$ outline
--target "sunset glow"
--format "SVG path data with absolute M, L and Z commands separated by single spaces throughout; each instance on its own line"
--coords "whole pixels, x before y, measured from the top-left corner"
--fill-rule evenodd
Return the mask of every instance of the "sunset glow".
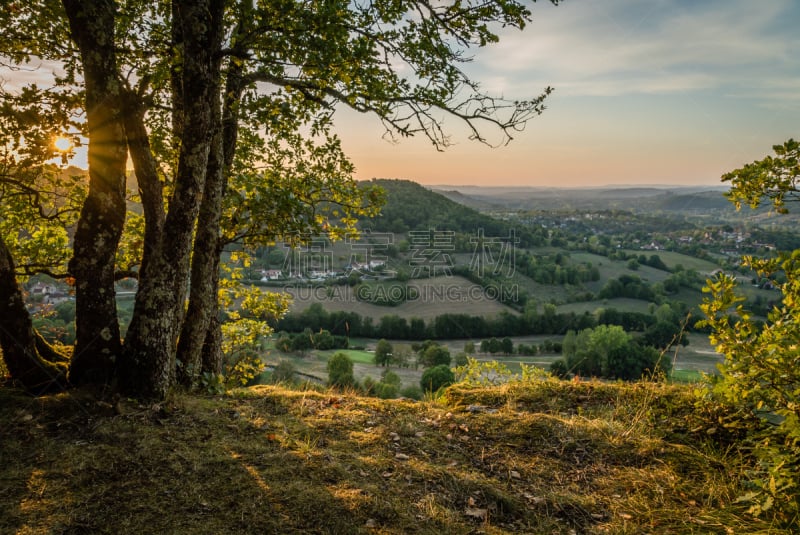
M 61 152 L 67 152 L 71 150 L 74 146 L 72 142 L 68 137 L 62 136 L 56 136 L 54 139 L 53 144 L 56 149 Z

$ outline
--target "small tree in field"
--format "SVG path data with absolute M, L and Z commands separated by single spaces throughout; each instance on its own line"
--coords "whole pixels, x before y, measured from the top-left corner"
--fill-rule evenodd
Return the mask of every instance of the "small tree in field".
M 393 346 L 386 340 L 381 338 L 376 345 L 374 356 L 375 364 L 378 366 L 388 366 L 392 361 Z
M 329 376 L 329 385 L 339 387 L 351 387 L 355 385 L 355 381 L 353 373 L 353 362 L 344 352 L 336 352 L 329 360 L 327 364 L 327 368 Z
M 438 344 L 434 344 L 427 347 L 420 355 L 419 362 L 425 367 L 432 367 L 442 365 L 449 366 L 451 361 L 451 356 L 448 349 Z
M 277 365 L 273 369 L 271 379 L 272 383 L 282 383 L 286 382 L 290 383 L 294 381 L 294 375 L 296 370 L 292 362 L 285 360 L 280 360 Z

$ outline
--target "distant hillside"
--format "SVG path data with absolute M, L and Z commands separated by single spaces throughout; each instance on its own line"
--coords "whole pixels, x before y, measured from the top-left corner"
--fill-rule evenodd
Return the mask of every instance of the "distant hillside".
M 459 204 L 478 210 L 495 210 L 500 209 L 503 207 L 495 203 L 489 202 L 466 195 L 456 190 L 436 190 L 434 187 L 434 191 Z
M 441 194 L 430 190 L 412 181 L 403 180 L 375 179 L 364 184 L 379 186 L 385 190 L 387 201 L 379 216 L 362 221 L 362 227 L 376 231 L 401 233 L 413 230 L 428 230 L 432 229 L 452 231 L 465 234 L 473 234 L 479 229 L 483 229 L 486 236 L 508 236 L 513 229 L 521 240 L 520 245 L 532 245 L 538 242 L 537 238 L 531 231 L 512 226 L 508 223 L 480 213 L 476 210 L 453 201 Z
M 436 190 L 458 203 L 481 210 L 534 210 L 555 211 L 576 210 L 587 211 L 617 209 L 642 213 L 669 212 L 691 215 L 713 213 L 718 216 L 731 217 L 736 215 L 736 208 L 724 197 L 725 187 L 616 187 L 600 188 L 508 188 L 461 186 L 443 192 L 444 186 L 436 186 Z M 742 215 L 767 214 L 771 208 L 768 203 L 752 214 L 745 211 Z

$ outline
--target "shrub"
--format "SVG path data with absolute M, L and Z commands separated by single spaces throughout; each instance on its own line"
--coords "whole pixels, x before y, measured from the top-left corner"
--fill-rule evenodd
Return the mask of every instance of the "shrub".
M 562 358 L 551 363 L 549 369 L 552 374 L 557 377 L 561 378 L 565 378 L 568 373 L 568 368 L 566 363 Z
M 353 374 L 353 362 L 345 353 L 337 352 L 328 360 L 327 369 L 329 377 L 329 383 L 331 386 L 344 387 L 351 387 L 355 385 L 355 380 Z
M 322 350 L 334 349 L 336 346 L 336 340 L 330 332 L 326 330 L 321 330 L 312 336 L 313 347 L 317 349 Z
M 271 379 L 272 383 L 293 382 L 296 370 L 294 365 L 289 360 L 280 360 L 274 368 L 272 372 Z
M 421 400 L 423 396 L 423 392 L 421 388 L 415 385 L 411 385 L 402 389 L 399 394 L 403 397 L 416 400 Z
M 463 352 L 459 352 L 455 355 L 454 362 L 455 366 L 463 366 L 467 364 L 468 362 L 468 357 L 467 353 L 462 351 Z
M 455 381 L 455 376 L 452 370 L 446 365 L 441 364 L 427 369 L 423 374 L 420 383 L 421 388 L 425 391 L 435 392 L 444 387 L 453 384 Z
M 381 382 L 399 387 L 402 381 L 399 376 L 394 372 L 387 370 L 386 369 L 382 375 L 382 380 Z
M 379 382 L 374 385 L 375 394 L 378 398 L 385 399 L 392 399 L 397 397 L 398 393 L 398 386 L 393 384 L 389 384 L 384 382 Z
M 434 367 L 442 365 L 446 367 L 449 367 L 451 360 L 451 356 L 448 349 L 438 344 L 431 344 L 420 354 L 419 362 L 425 367 Z

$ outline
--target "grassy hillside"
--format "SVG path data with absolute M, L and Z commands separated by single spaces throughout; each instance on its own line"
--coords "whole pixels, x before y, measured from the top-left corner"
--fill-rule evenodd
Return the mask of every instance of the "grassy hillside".
M 361 222 L 362 227 L 378 231 L 399 233 L 411 230 L 425 230 L 436 229 L 468 234 L 473 234 L 479 229 L 483 229 L 487 236 L 507 236 L 512 228 L 510 224 L 480 213 L 475 209 L 456 202 L 439 193 L 430 190 L 412 181 L 402 180 L 375 179 L 365 184 L 381 186 L 386 194 L 386 204 L 382 207 L 380 216 Z M 526 229 L 514 228 L 524 245 L 532 242 L 532 234 Z
M 456 386 L 439 400 L 426 402 L 385 401 L 331 392 L 297 391 L 261 386 L 214 398 L 178 396 L 157 406 L 143 406 L 123 400 L 112 406 L 77 392 L 33 400 L 7 388 L 0 389 L 0 533 L 190 533 L 194 534 L 263 533 L 501 534 L 510 533 L 768 533 L 770 524 L 748 517 L 736 501 L 746 460 L 729 445 L 736 439 L 716 422 L 722 415 L 713 407 L 697 404 L 687 388 L 661 385 L 543 382 L 480 389 Z

